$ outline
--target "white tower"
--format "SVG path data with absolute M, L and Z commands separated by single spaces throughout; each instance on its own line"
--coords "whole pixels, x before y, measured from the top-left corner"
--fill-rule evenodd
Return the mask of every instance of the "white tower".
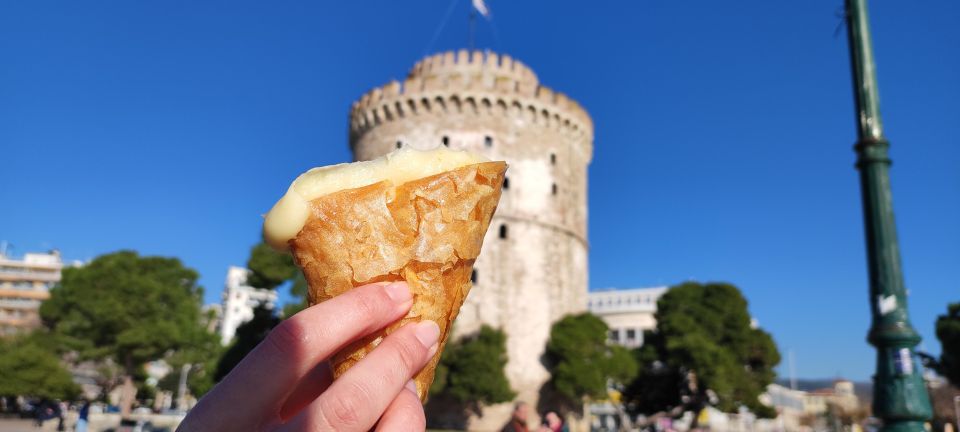
M 485 239 L 482 254 L 475 263 L 474 284 L 454 327 L 454 336 L 473 333 L 484 323 L 506 331 L 509 361 L 505 372 L 519 399 L 535 405 L 541 387 L 550 376 L 540 361 L 553 323 L 568 314 L 585 310 L 588 283 L 587 244 L 587 168 L 592 156 L 593 128 L 591 118 L 574 100 L 540 85 L 533 71 L 516 60 L 491 53 L 459 51 L 433 55 L 416 64 L 403 84 L 395 81 L 369 92 L 353 105 L 350 114 L 350 145 L 356 160 L 370 160 L 403 146 L 426 150 L 440 145 L 482 153 L 494 160 L 505 160 L 509 164 L 500 204 Z M 499 429 L 510 414 L 509 403 L 485 409 L 484 417 L 470 421 L 471 429 Z

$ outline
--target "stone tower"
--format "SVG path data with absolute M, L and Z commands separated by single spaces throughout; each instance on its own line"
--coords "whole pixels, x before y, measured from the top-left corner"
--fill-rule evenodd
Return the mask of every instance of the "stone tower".
M 533 70 L 508 56 L 485 52 L 464 50 L 434 55 L 416 63 L 403 84 L 395 81 L 367 93 L 351 108 L 349 142 L 356 160 L 370 160 L 401 147 L 427 149 L 442 146 L 479 152 L 494 160 L 505 160 L 509 165 L 500 203 L 485 239 L 481 255 L 475 264 L 474 286 L 459 314 L 454 330 L 454 337 L 475 332 L 484 323 L 506 331 L 509 360 L 505 372 L 519 398 L 536 406 L 539 390 L 549 377 L 541 361 L 551 325 L 565 315 L 585 311 L 588 284 L 587 199 L 587 166 L 592 158 L 593 126 L 589 115 L 575 101 L 540 84 Z M 499 430 L 510 414 L 510 403 L 487 408 L 483 417 L 471 419 L 470 429 Z

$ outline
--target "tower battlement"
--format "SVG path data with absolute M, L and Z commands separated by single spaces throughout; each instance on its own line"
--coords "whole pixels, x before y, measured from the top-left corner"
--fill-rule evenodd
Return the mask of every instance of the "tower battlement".
M 498 78 L 506 78 L 518 81 L 538 83 L 538 78 L 532 70 L 521 62 L 507 55 L 501 55 L 488 51 L 474 51 L 460 50 L 456 52 L 450 51 L 429 56 L 414 65 L 407 78 L 465 74 L 477 74 L 484 73 L 491 74 Z
M 426 58 L 415 65 L 404 82 L 394 81 L 370 91 L 352 105 L 350 115 L 350 127 L 351 141 L 369 129 L 397 118 L 435 113 L 454 113 L 524 117 L 532 122 L 563 131 L 566 135 L 583 138 L 583 142 L 592 142 L 593 124 L 589 115 L 578 103 L 564 94 L 540 85 L 534 72 L 522 63 L 506 55 L 501 56 L 491 52 L 461 50 L 434 55 Z

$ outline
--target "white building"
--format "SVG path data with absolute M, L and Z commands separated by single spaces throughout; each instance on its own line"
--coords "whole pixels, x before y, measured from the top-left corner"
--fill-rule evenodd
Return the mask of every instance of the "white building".
M 226 346 L 231 342 L 239 326 L 253 318 L 253 310 L 259 305 L 263 305 L 268 309 L 273 309 L 277 298 L 276 290 L 255 288 L 246 284 L 250 270 L 240 267 L 232 266 L 228 268 L 222 299 L 222 319 L 220 326 L 221 343 Z
M 5 244 L 0 250 L 0 337 L 27 332 L 40 327 L 39 309 L 41 302 L 51 297 L 49 291 L 60 279 L 63 266 L 59 252 L 54 250 L 48 253 L 26 253 L 21 260 L 7 256 Z
M 663 287 L 624 289 L 610 289 L 589 292 L 587 307 L 590 312 L 604 320 L 609 327 L 609 341 L 630 348 L 635 348 L 643 345 L 643 331 L 656 329 L 656 321 L 654 315 L 657 309 L 657 301 L 669 288 Z

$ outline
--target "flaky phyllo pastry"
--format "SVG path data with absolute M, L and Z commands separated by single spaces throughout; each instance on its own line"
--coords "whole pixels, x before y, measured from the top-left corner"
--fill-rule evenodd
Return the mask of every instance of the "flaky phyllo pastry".
M 484 236 L 499 201 L 506 166 L 505 162 L 491 162 L 478 155 L 440 148 L 427 151 L 399 150 L 375 160 L 312 169 L 298 177 L 266 217 L 264 225 L 264 237 L 275 248 L 290 251 L 309 284 L 309 303 L 313 305 L 367 283 L 405 280 L 414 296 L 413 307 L 404 318 L 383 330 L 348 346 L 332 358 L 333 376 L 338 377 L 372 351 L 383 338 L 406 323 L 426 319 L 436 321 L 441 331 L 439 350 L 415 378 L 418 394 L 424 402 L 453 322 L 471 287 L 472 267 L 480 252 Z

